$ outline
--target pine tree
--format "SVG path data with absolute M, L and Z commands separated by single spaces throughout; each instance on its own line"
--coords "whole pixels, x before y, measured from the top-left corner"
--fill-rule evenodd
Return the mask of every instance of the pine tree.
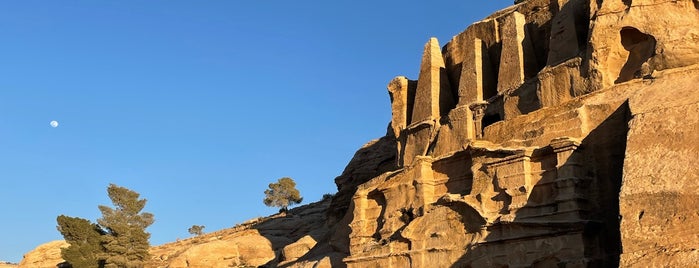
M 61 257 L 73 267 L 97 268 L 102 266 L 104 262 L 98 258 L 104 253 L 104 249 L 101 244 L 101 237 L 106 233 L 96 224 L 92 223 L 88 220 L 80 218 L 61 215 L 57 217 L 58 231 L 63 235 L 65 240 L 70 244 L 69 247 L 61 249 Z
M 275 207 L 280 207 L 282 211 L 287 211 L 287 207 L 290 205 L 302 203 L 302 198 L 300 195 L 299 191 L 295 188 L 296 184 L 292 178 L 284 177 L 279 179 L 277 183 L 269 183 L 269 189 L 265 190 L 265 197 L 263 201 L 265 205 Z
M 140 211 L 145 207 L 146 199 L 139 199 L 139 194 L 126 188 L 111 184 L 108 188 L 108 194 L 115 208 L 111 208 L 106 206 L 98 206 L 102 214 L 102 218 L 98 219 L 98 224 L 107 230 L 107 234 L 102 237 L 102 242 L 105 249 L 105 267 L 110 268 L 136 268 L 143 267 L 144 262 L 148 259 L 149 255 L 148 250 L 150 246 L 149 242 L 150 234 L 144 230 L 154 222 L 153 214 Z
M 62 258 L 67 261 L 60 267 L 90 268 L 95 267 L 101 268 L 105 267 L 114 268 L 142 268 L 148 257 L 149 242 L 150 234 L 144 230 L 154 222 L 153 214 L 140 212 L 146 205 L 146 199 L 139 199 L 139 194 L 126 188 L 110 184 L 107 190 L 110 198 L 115 208 L 104 206 L 99 206 L 103 217 L 97 220 L 98 224 L 92 223 L 88 220 L 61 215 L 57 219 L 59 231 L 70 245 L 68 248 L 62 250 Z

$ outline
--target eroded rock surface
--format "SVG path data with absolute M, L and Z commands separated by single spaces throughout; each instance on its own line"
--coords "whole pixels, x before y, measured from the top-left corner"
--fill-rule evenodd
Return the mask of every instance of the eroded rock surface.
M 18 264 L 14 263 L 4 262 L 0 261 L 0 268 L 17 268 L 18 266 Z
M 171 267 L 189 267 L 193 268 L 243 266 L 251 266 L 256 267 L 267 263 L 275 258 L 275 254 L 270 241 L 253 230 L 241 233 L 236 237 L 224 240 L 215 240 L 192 246 L 177 256 L 173 258 L 169 265 Z
M 24 255 L 22 260 L 19 264 L 19 268 L 56 268 L 57 264 L 61 263 L 64 261 L 61 257 L 61 248 L 68 247 L 69 245 L 68 243 L 62 240 L 52 241 L 38 246 L 38 247 Z
M 469 267 L 690 266 L 698 262 L 698 219 L 699 167 L 692 162 L 699 156 L 699 115 L 699 66 L 698 35 L 699 15 L 695 1 L 544 1 L 530 0 L 498 12 L 468 27 L 443 47 L 444 71 L 450 80 L 434 86 L 436 79 L 422 77 L 437 62 L 423 55 L 414 110 L 429 109 L 419 103 L 439 104 L 439 94 L 432 94 L 432 101 L 425 101 L 419 85 L 430 84 L 430 89 L 454 92 L 458 103 L 435 116 L 408 121 L 405 116 L 393 116 L 398 169 L 381 174 L 357 187 L 347 217 L 350 226 L 349 255 L 343 262 L 352 267 Z M 389 86 L 390 95 L 409 96 L 407 87 Z M 399 114 L 410 114 L 409 106 L 401 105 Z
M 255 219 L 231 228 L 188 239 L 153 247 L 150 251 L 152 258 L 146 267 L 202 267 L 273 267 L 294 265 L 300 258 L 304 256 L 315 246 L 328 246 L 328 232 L 326 212 L 330 203 L 330 198 L 319 202 L 291 209 L 288 214 L 279 214 L 264 218 Z

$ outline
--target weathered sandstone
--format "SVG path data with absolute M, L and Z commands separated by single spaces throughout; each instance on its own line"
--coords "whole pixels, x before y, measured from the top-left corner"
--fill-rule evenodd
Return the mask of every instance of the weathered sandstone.
M 217 240 L 192 246 L 174 258 L 170 263 L 170 267 L 188 267 L 195 268 L 218 267 L 241 266 L 260 266 L 276 258 L 270 241 L 258 233 L 250 232 L 228 240 Z
M 18 267 L 25 268 L 56 268 L 57 264 L 61 263 L 64 261 L 61 257 L 61 248 L 68 247 L 68 243 L 62 240 L 52 241 L 41 245 L 29 252 L 24 255 L 22 261 L 20 262 Z
M 4 262 L 0 261 L 0 268 L 17 268 L 18 266 L 19 265 L 14 263 Z
M 499 12 L 467 28 L 442 48 L 449 82 L 434 86 L 435 79 L 429 80 L 432 89 L 450 87 L 459 100 L 448 112 L 440 111 L 440 118 L 428 117 L 418 123 L 393 122 L 406 128 L 395 129 L 398 169 L 380 175 L 358 186 L 348 211 L 350 229 L 349 256 L 343 260 L 350 267 L 496 267 L 659 266 L 684 266 L 697 264 L 699 233 L 696 229 L 699 168 L 691 162 L 699 156 L 699 120 L 699 64 L 697 47 L 699 12 L 695 1 L 539 1 L 531 0 Z M 421 100 L 419 85 L 414 109 L 427 109 L 419 103 L 440 103 L 435 93 L 432 102 Z M 423 72 L 436 61 L 423 59 L 418 85 L 423 84 Z M 406 95 L 389 86 L 392 95 Z
M 315 245 L 328 247 L 328 229 L 325 224 L 327 220 L 326 215 L 330 199 L 292 209 L 287 214 L 279 214 L 264 218 L 256 219 L 229 229 L 219 231 L 192 238 L 158 246 L 151 248 L 152 261 L 148 263 L 147 267 L 203 267 L 273 267 L 294 265 L 299 258 L 306 255 Z M 340 261 L 344 255 L 337 257 Z

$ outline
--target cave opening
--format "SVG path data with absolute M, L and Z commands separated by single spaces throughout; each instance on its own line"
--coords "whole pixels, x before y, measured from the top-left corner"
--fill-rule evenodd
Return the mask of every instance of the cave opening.
M 625 63 L 622 67 L 617 78 L 614 83 L 621 83 L 650 74 L 652 68 L 649 61 L 655 53 L 656 43 L 656 39 L 651 35 L 644 33 L 633 27 L 623 27 L 620 32 L 621 44 L 628 53 L 627 59 Z

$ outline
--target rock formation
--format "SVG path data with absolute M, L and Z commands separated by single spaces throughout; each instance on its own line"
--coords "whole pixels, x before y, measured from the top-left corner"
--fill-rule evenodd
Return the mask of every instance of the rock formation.
M 600 267 L 695 266 L 699 261 L 699 164 L 699 44 L 699 2 L 695 0 L 659 1 L 527 0 L 475 22 L 440 48 L 435 37 L 426 42 L 417 81 L 399 75 L 387 85 L 393 116 L 386 136 L 362 146 L 336 181 L 338 192 L 332 199 L 292 210 L 291 216 L 274 216 L 231 229 L 152 248 L 153 260 L 148 267 L 205 267 L 229 265 L 257 265 L 292 267 Z
M 56 268 L 58 264 L 65 261 L 61 258 L 61 248 L 68 247 L 69 244 L 61 240 L 57 241 L 53 241 L 43 244 L 39 246 L 33 250 L 25 254 L 18 267 L 35 268 Z
M 306 254 L 321 241 L 327 241 L 328 229 L 325 224 L 330 199 L 292 209 L 287 214 L 279 214 L 264 218 L 255 219 L 232 228 L 219 231 L 176 242 L 154 247 L 150 250 L 152 259 L 146 267 L 187 267 L 191 268 L 220 267 L 256 267 L 260 266 L 275 267 L 292 263 Z
M 444 46 L 441 59 L 435 59 L 434 38 L 426 45 L 416 89 L 411 88 L 407 77 L 397 77 L 388 86 L 393 111 L 391 135 L 396 136 L 396 169 L 377 176 L 357 186 L 346 214 L 350 227 L 348 256 L 342 260 L 351 267 L 468 267 L 629 266 L 694 265 L 699 261 L 696 207 L 699 203 L 699 167 L 692 162 L 699 156 L 699 118 L 695 113 L 699 108 L 699 12 L 696 1 L 554 1 L 530 0 L 496 13 L 472 25 Z
M 18 264 L 6 262 L 0 261 L 0 268 L 14 268 L 18 267 Z

